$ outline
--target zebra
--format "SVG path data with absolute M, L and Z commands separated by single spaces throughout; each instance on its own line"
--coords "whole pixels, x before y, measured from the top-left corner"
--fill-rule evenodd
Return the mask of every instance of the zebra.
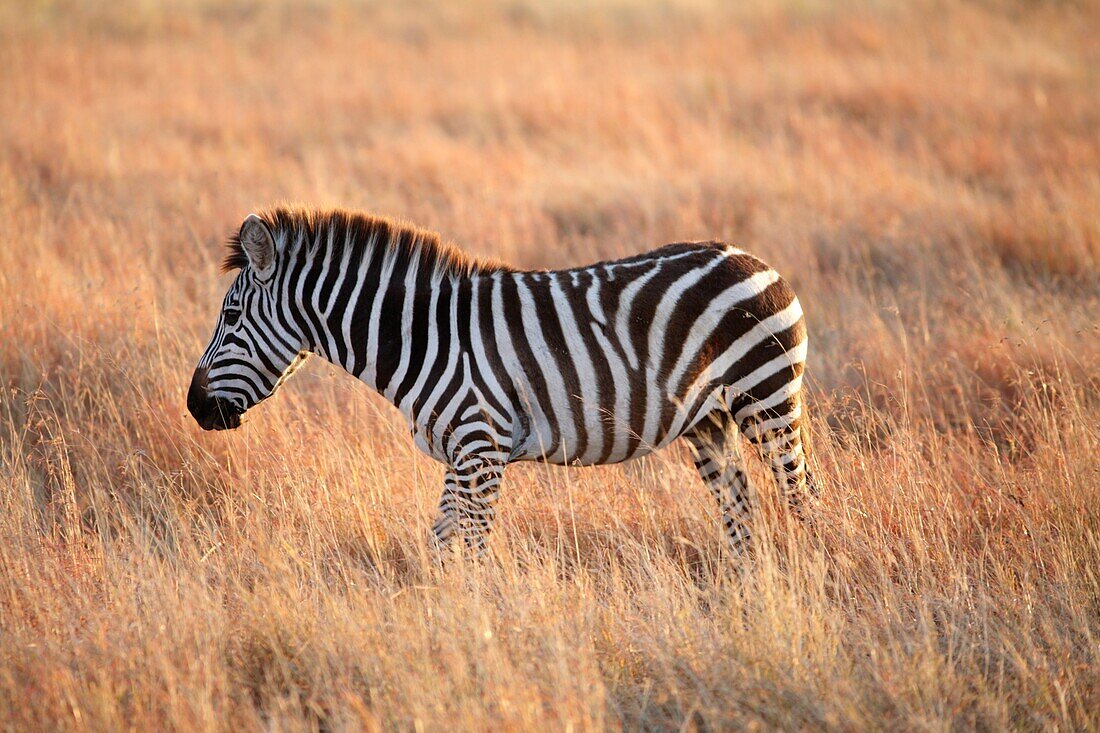
M 817 492 L 808 470 L 807 418 L 802 380 L 807 352 L 807 334 L 802 308 L 792 289 L 770 266 L 739 248 L 717 241 L 673 243 L 644 254 L 565 270 L 522 271 L 492 260 L 472 258 L 434 233 L 403 222 L 347 210 L 313 210 L 282 206 L 248 216 L 230 241 L 222 272 L 238 271 L 224 298 L 212 338 L 198 362 L 187 395 L 188 410 L 205 431 L 238 428 L 243 414 L 275 392 L 311 353 L 324 357 L 384 395 L 405 416 L 416 447 L 445 466 L 442 494 L 429 542 L 439 551 L 461 537 L 469 551 L 484 552 L 494 520 L 503 472 L 509 463 L 532 460 L 561 465 L 611 464 L 642 456 L 684 437 L 700 476 L 716 498 L 730 547 L 737 557 L 749 547 L 750 486 L 741 451 L 742 436 L 754 445 L 796 513 Z

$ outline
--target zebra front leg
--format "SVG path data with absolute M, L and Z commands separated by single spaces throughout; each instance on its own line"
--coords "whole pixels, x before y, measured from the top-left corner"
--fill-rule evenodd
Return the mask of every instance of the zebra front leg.
M 440 503 L 440 516 L 433 526 L 433 545 L 439 551 L 446 549 L 455 536 L 462 536 L 467 549 L 478 555 L 484 554 L 495 517 L 495 505 L 499 495 L 499 487 L 504 468 L 503 464 L 476 456 L 465 460 L 445 473 L 444 488 Z
M 730 416 L 724 413 L 715 413 L 685 434 L 698 472 L 714 496 L 720 508 L 725 533 L 735 557 L 741 557 L 749 548 L 752 533 L 749 526 L 750 504 L 750 487 L 748 477 L 744 470 L 739 431 Z
M 437 555 L 441 555 L 450 545 L 459 528 L 458 495 L 457 489 L 458 479 L 453 470 L 449 469 L 444 472 L 444 486 L 439 505 L 439 516 L 432 526 L 431 548 Z

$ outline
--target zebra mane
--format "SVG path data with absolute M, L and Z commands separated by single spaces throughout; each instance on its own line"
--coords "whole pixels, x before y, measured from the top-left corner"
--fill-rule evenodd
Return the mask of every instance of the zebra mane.
M 329 257 L 342 255 L 347 247 L 364 252 L 369 249 L 402 259 L 418 258 L 420 267 L 426 267 L 442 276 L 461 277 L 475 272 L 490 273 L 510 269 L 501 263 L 471 256 L 452 244 L 443 241 L 438 233 L 409 224 L 362 212 L 340 209 L 310 209 L 298 207 L 279 206 L 260 212 L 260 217 L 270 226 L 277 241 L 284 235 L 289 242 L 304 241 L 309 250 L 317 249 Z M 228 251 L 220 267 L 223 273 L 241 269 L 249 262 L 236 232 L 228 240 Z

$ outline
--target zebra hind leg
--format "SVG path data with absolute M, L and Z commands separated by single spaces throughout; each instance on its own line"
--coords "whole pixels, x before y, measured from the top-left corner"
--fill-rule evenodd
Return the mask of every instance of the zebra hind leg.
M 776 411 L 755 415 L 745 420 L 742 425 L 745 435 L 760 451 L 761 455 L 770 469 L 778 486 L 785 496 L 790 507 L 799 518 L 806 519 L 805 505 L 817 495 L 817 487 L 807 466 L 807 458 L 801 422 L 804 418 L 800 404 L 795 403 L 787 412 Z
M 734 555 L 740 557 L 749 549 L 751 534 L 749 525 L 751 489 L 748 476 L 744 469 L 739 432 L 730 415 L 724 412 L 715 412 L 684 434 L 692 453 L 696 468 L 718 503 L 722 516 L 724 529 Z

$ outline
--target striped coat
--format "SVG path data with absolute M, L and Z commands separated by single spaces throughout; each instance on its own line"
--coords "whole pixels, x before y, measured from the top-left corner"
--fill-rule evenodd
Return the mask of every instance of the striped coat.
M 496 263 L 472 260 L 426 231 L 357 213 L 280 208 L 247 219 L 232 242 L 226 268 L 240 270 L 225 297 L 214 334 L 194 373 L 187 405 L 204 429 L 236 428 L 243 413 L 275 391 L 310 352 L 331 360 L 382 393 L 405 414 L 417 446 L 447 467 L 434 540 L 440 546 L 460 535 L 471 548 L 483 550 L 493 519 L 502 474 L 507 463 L 524 460 L 587 465 L 623 462 L 685 437 L 703 480 L 716 496 L 731 544 L 740 551 L 748 540 L 749 488 L 740 451 L 742 434 L 759 448 L 784 492 L 796 505 L 810 487 L 806 467 L 802 379 L 807 341 L 802 309 L 792 290 L 770 267 L 748 253 L 718 242 L 674 244 L 630 258 L 561 271 L 517 271 Z

